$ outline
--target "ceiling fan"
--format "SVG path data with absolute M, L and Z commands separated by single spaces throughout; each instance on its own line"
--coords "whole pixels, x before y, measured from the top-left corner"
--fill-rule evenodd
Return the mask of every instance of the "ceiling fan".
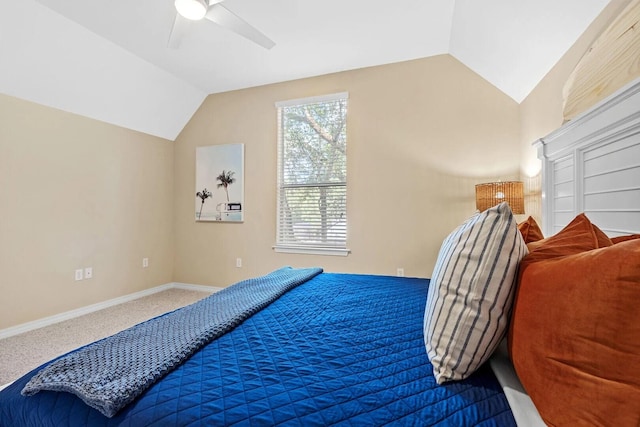
M 177 12 L 173 27 L 169 39 L 168 47 L 175 48 L 179 46 L 182 36 L 185 32 L 189 22 L 198 20 L 207 19 L 244 37 L 267 49 L 271 49 L 275 44 L 271 39 L 239 17 L 221 4 L 225 0 L 175 0 L 175 7 Z

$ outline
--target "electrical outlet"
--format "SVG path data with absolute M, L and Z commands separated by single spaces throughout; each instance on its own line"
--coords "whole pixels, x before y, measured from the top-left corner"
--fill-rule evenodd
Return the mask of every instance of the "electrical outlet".
M 402 268 L 397 268 L 397 277 L 403 277 L 405 276 L 404 269 Z
M 75 272 L 75 280 L 78 281 L 83 280 L 83 270 L 81 269 L 76 269 Z
M 90 279 L 94 276 L 93 275 L 92 267 L 88 267 L 84 269 L 84 279 Z
M 236 266 L 237 268 L 241 268 L 242 266 L 242 259 L 240 258 L 236 258 Z
M 145 268 L 149 267 L 149 259 L 147 258 L 143 258 L 142 263 L 142 267 Z

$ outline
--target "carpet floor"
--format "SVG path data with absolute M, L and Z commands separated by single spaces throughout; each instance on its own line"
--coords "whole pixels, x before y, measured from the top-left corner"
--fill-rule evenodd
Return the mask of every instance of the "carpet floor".
M 186 306 L 211 294 L 207 292 L 177 289 L 169 289 L 154 294 L 78 317 L 0 340 L 0 387 L 15 380 L 26 373 L 53 358 L 84 345 L 111 335 L 136 324 L 169 311 Z

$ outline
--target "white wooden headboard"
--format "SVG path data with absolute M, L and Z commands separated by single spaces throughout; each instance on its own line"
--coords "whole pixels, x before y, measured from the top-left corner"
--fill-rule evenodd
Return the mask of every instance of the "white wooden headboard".
M 542 161 L 543 192 L 542 196 L 543 230 L 546 237 L 559 231 L 579 213 L 584 212 L 590 220 L 611 237 L 627 234 L 640 233 L 640 79 L 633 82 L 599 103 L 591 109 L 535 143 L 538 150 L 538 156 Z

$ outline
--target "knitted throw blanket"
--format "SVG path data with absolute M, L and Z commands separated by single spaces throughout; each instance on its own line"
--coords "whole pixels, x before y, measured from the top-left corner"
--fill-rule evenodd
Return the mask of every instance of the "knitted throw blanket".
M 193 304 L 137 325 L 73 352 L 49 364 L 32 377 L 21 392 L 28 397 L 44 390 L 69 392 L 75 394 L 87 404 L 109 417 L 113 417 L 118 411 L 131 402 L 144 391 L 206 344 L 229 331 L 291 289 L 321 273 L 322 269 L 317 268 L 303 269 L 294 269 L 287 267 L 264 276 L 239 282 Z

